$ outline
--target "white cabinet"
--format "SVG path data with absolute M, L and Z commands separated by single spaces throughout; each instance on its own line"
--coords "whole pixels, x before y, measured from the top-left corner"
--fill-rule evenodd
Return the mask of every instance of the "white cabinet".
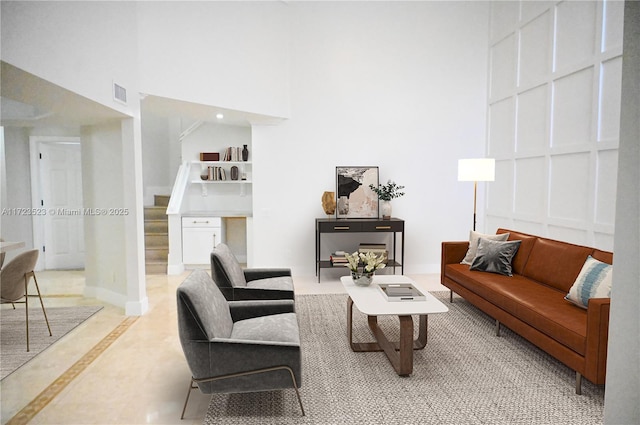
M 188 264 L 197 265 L 210 264 L 210 255 L 213 249 L 218 243 L 222 242 L 222 221 L 220 217 L 186 216 L 182 218 L 182 231 L 183 263 Z

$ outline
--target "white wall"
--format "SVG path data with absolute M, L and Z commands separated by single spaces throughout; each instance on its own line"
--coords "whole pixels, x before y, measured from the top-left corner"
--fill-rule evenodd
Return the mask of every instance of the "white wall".
M 3 188 L 7 190 L 2 196 L 2 209 L 25 208 L 31 208 L 31 186 L 28 130 L 23 128 L 4 127 L 4 151 L 7 162 L 0 165 L 4 168 L 6 179 L 3 183 Z M 16 241 L 24 241 L 27 249 L 33 249 L 33 225 L 30 215 L 14 215 L 10 213 L 2 213 L 0 220 L 1 237 L 5 240 Z M 20 252 L 7 252 L 5 262 L 9 261 Z
M 169 120 L 165 117 L 161 117 L 149 112 L 142 108 L 141 115 L 141 122 L 143 157 L 143 178 L 145 190 L 144 191 L 144 205 L 149 206 L 154 204 L 154 195 L 170 195 L 175 177 L 175 173 L 171 173 L 171 164 L 172 144 L 178 142 L 171 140 L 170 126 Z
M 65 98 L 39 98 L 29 99 L 39 104 L 50 105 L 53 110 L 64 108 L 65 99 L 73 97 L 69 92 L 130 116 L 129 119 L 97 124 L 83 129 L 83 178 L 85 207 L 128 208 L 130 214 L 124 217 L 108 216 L 85 218 L 87 293 L 125 308 L 126 314 L 142 314 L 146 310 L 142 226 L 142 179 L 140 147 L 140 123 L 138 77 L 136 2 L 54 2 L 2 2 L 2 60 L 45 81 L 47 86 L 51 83 L 64 89 L 51 92 L 65 92 Z M 127 89 L 127 103 L 123 104 L 113 100 L 113 82 Z M 58 136 L 54 129 L 41 135 Z M 63 128 L 71 123 L 57 122 Z M 21 91 L 13 87 L 15 93 Z
M 123 175 L 120 161 L 122 150 L 119 140 L 120 136 L 120 127 L 118 123 L 84 128 L 81 136 L 83 172 L 83 195 L 85 208 L 117 208 L 123 206 Z M 88 216 L 84 219 L 87 251 L 95 254 L 86 256 L 86 293 L 92 296 L 106 296 L 113 297 L 112 303 L 123 305 L 126 292 L 126 284 L 124 267 L 126 260 L 123 249 L 124 243 L 124 217 L 110 216 Z
M 314 274 L 314 218 L 324 216 L 320 201 L 323 191 L 335 189 L 335 167 L 339 165 L 379 165 L 381 182 L 392 179 L 406 187 L 407 196 L 393 201 L 394 215 L 406 220 L 406 273 L 439 272 L 441 240 L 467 239 L 472 217 L 472 185 L 457 182 L 457 159 L 481 155 L 484 146 L 488 19 L 488 4 L 483 2 L 295 2 L 288 5 L 291 30 L 291 119 L 276 127 L 253 126 L 254 173 L 254 251 L 256 265 L 290 265 L 297 274 Z
M 288 90 L 288 34 L 287 5 L 282 2 L 155 2 L 138 2 L 139 65 L 141 78 L 140 92 L 174 99 L 244 111 L 255 112 L 281 117 L 289 115 Z
M 146 300 L 143 267 L 144 263 L 143 250 L 137 248 L 143 246 L 138 239 L 142 239 L 141 182 L 139 189 L 139 199 L 135 199 L 137 184 L 134 177 L 135 167 L 127 163 L 135 160 L 136 155 L 126 134 L 132 133 L 127 127 L 127 123 L 114 122 L 108 124 L 83 127 L 81 137 L 83 174 L 83 200 L 85 208 L 107 211 L 106 214 L 84 216 L 86 252 L 92 254 L 85 257 L 85 295 L 95 297 L 127 309 L 127 314 L 142 314 L 146 308 Z M 108 211 L 120 211 L 126 209 L 125 213 L 108 213 Z
M 63 1 L 32 2 L 26 1 L 2 1 L 1 34 L 2 60 L 44 79 L 118 111 L 131 114 L 132 109 L 113 100 L 112 86 L 114 81 L 127 89 L 129 97 L 137 94 L 136 2 L 85 2 Z
M 487 230 L 492 232 L 499 226 L 609 250 L 613 250 L 616 184 L 619 132 L 623 2 L 513 2 L 492 2 L 490 53 L 488 155 L 496 158 L 496 181 L 489 186 L 487 209 Z

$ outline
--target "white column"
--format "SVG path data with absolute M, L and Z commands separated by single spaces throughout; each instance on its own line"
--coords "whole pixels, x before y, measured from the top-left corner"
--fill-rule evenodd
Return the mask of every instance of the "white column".
M 140 117 L 123 119 L 121 123 L 122 139 L 123 205 L 129 211 L 125 218 L 125 231 L 124 240 L 125 257 L 126 299 L 125 311 L 127 315 L 143 315 L 148 309 L 148 299 L 146 294 L 145 273 L 144 225 L 143 187 L 141 136 Z
M 604 419 L 605 424 L 640 424 L 640 310 L 637 305 L 640 298 L 640 171 L 637 166 L 640 162 L 640 120 L 640 98 L 638 94 L 640 87 L 640 2 L 626 1 L 624 13 L 624 35 L 622 81 L 622 95 L 618 173 L 614 251 L 614 265 L 609 333 L 607 370 Z

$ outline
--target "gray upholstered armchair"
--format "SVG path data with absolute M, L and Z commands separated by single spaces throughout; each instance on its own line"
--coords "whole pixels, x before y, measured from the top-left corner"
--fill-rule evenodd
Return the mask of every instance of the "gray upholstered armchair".
M 292 300 L 234 301 L 228 303 L 206 271 L 196 270 L 177 288 L 177 310 L 180 341 L 192 376 L 182 413 L 183 418 L 192 389 L 199 388 L 204 394 L 254 392 L 294 387 L 303 416 L 304 411 L 298 389 L 301 383 L 301 358 L 299 330 Z
M 252 268 L 243 270 L 234 255 L 226 244 L 221 243 L 216 246 L 211 254 L 211 273 L 214 280 L 227 300 L 231 301 L 236 300 L 294 299 L 294 291 L 291 270 L 286 268 Z

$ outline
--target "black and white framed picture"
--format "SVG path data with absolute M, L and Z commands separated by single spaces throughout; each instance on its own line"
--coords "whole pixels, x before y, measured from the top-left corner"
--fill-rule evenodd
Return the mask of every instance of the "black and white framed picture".
M 377 187 L 379 183 L 379 170 L 377 166 L 338 166 L 336 169 L 336 195 L 337 199 L 336 218 L 378 218 L 378 198 L 375 192 L 373 192 L 369 186 L 371 184 Z

